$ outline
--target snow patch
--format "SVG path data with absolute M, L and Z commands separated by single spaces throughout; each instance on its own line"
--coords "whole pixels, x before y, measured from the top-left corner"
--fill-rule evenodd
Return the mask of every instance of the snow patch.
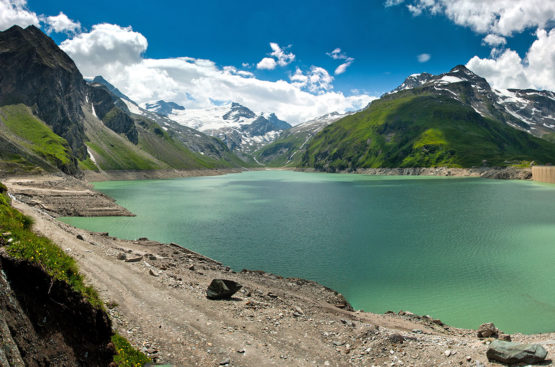
M 91 149 L 88 147 L 87 146 L 87 151 L 90 158 L 93 163 L 97 164 L 97 163 L 93 154 L 92 153 Z M 93 110 L 94 112 L 94 108 L 93 106 Z
M 92 109 L 92 113 L 94 117 L 98 118 L 98 117 L 95 111 L 94 105 L 91 105 Z
M 447 75 L 445 75 L 438 80 L 438 83 L 443 84 L 448 84 L 462 82 L 467 80 L 463 79 L 462 79 L 458 77 Z
M 131 113 L 135 114 L 142 115 L 143 113 L 139 107 L 133 103 L 125 99 L 121 99 L 120 97 L 120 100 L 124 102 Z

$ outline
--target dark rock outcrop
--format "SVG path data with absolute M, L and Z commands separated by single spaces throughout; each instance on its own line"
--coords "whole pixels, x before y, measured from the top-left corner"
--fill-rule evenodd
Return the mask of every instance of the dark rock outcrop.
M 111 322 L 105 312 L 92 306 L 78 293 L 70 288 L 67 283 L 54 280 L 41 269 L 35 265 L 0 255 L 0 335 L 0 365 L 5 366 L 18 365 L 41 366 L 107 366 L 112 361 L 114 350 L 109 346 L 112 333 Z
M 81 159 L 87 158 L 87 151 L 84 143 L 85 135 L 82 123 L 83 114 L 81 109 L 86 93 L 86 85 L 81 74 L 72 60 L 56 45 L 54 41 L 33 25 L 23 29 L 18 26 L 14 26 L 0 34 L 0 106 L 22 103 L 31 107 L 36 115 L 52 128 L 54 132 L 67 140 L 75 156 Z M 77 172 L 77 161 L 67 174 Z
M 206 292 L 207 294 L 207 298 L 215 300 L 224 299 L 230 299 L 236 292 L 242 288 L 240 284 L 236 282 L 231 280 L 219 279 L 213 279 L 208 287 Z

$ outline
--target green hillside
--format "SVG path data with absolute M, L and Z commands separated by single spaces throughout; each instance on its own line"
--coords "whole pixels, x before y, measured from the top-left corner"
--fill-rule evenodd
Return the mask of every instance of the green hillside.
M 33 115 L 29 107 L 22 104 L 8 105 L 0 107 L 0 134 L 5 140 L 1 155 L 5 165 L 11 165 L 24 171 L 29 171 L 34 165 L 47 169 L 57 168 L 67 173 L 74 173 L 77 169 L 77 163 L 73 156 L 68 143 L 65 139 L 55 134 L 49 126 Z
M 300 165 L 328 171 L 383 167 L 433 167 L 437 166 L 458 167 L 480 166 L 486 164 L 490 166 L 505 166 L 520 161 L 555 162 L 555 145 L 515 129 L 503 123 L 483 117 L 471 108 L 449 97 L 425 94 L 415 95 L 411 90 L 382 98 L 374 102 L 365 110 L 344 118 L 325 128 L 311 140 L 306 151 L 303 155 Z

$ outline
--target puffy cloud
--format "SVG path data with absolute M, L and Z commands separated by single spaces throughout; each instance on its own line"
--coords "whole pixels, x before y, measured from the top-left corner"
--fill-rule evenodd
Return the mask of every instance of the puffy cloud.
M 133 31 L 131 27 L 121 27 L 117 25 L 109 24 L 99 24 L 93 26 L 90 32 L 78 34 L 74 38 L 65 40 L 61 43 L 60 47 L 73 58 L 82 73 L 87 76 L 92 76 L 97 75 L 99 67 L 105 69 L 118 70 L 120 65 L 129 65 L 142 62 L 142 53 L 147 50 L 148 43 L 146 39 L 142 34 Z
M 341 64 L 335 69 L 334 73 L 335 75 L 339 75 L 345 72 L 348 67 L 353 63 L 354 59 L 355 58 L 349 57 L 344 53 L 343 54 L 340 48 L 336 48 L 330 52 L 325 53 L 335 60 L 345 60 L 345 62 Z
M 424 63 L 430 60 L 431 59 L 431 55 L 426 53 L 421 53 L 423 54 L 419 54 L 417 57 L 418 62 L 423 63 Z
M 0 0 L 0 32 L 7 29 L 14 25 L 18 25 L 24 27 L 31 25 L 39 26 L 39 17 L 35 13 L 28 10 L 26 0 Z
M 80 34 L 63 42 L 62 47 L 75 61 L 82 73 L 89 76 L 102 75 L 136 102 L 143 103 L 161 99 L 176 102 L 188 108 L 206 108 L 212 106 L 214 101 L 235 101 L 245 105 L 257 112 L 274 112 L 281 118 L 294 124 L 334 111 L 342 112 L 359 109 L 367 105 L 374 98 L 365 94 L 348 96 L 332 90 L 333 77 L 324 69 L 313 66 L 305 74 L 299 69 L 289 80 L 266 81 L 255 78 L 252 73 L 229 66 L 219 67 L 213 61 L 188 57 L 164 59 L 150 59 L 141 57 L 148 45 L 147 40 L 139 33 L 135 32 L 129 27 L 125 28 L 114 25 L 102 24 L 93 27 L 91 32 Z
M 387 0 L 385 6 L 393 6 L 405 3 L 415 17 L 427 11 L 433 14 L 443 13 L 456 24 L 469 27 L 479 33 L 493 33 L 505 36 L 511 36 L 513 32 L 520 32 L 528 28 L 543 28 L 555 18 L 555 2 L 542 0 L 423 0 Z
M 498 46 L 502 46 L 506 44 L 506 38 L 495 34 L 488 34 L 487 36 L 483 38 L 483 43 L 493 47 Z
M 286 52 L 276 43 L 271 42 L 270 45 L 273 51 L 270 55 L 276 58 L 277 60 L 277 64 L 282 67 L 287 65 L 291 63 L 295 59 L 295 55 L 292 53 L 288 53 Z
M 57 33 L 65 32 L 70 33 L 75 33 L 81 29 L 81 24 L 70 19 L 61 11 L 60 14 L 56 16 L 49 16 L 44 18 L 43 20 L 47 25 L 47 32 L 50 33 L 53 31 Z
M 266 70 L 274 70 L 277 65 L 276 61 L 273 58 L 265 57 L 256 65 L 257 69 Z
M 264 57 L 257 65 L 257 69 L 261 69 L 272 70 L 278 65 L 282 67 L 287 65 L 294 61 L 295 57 L 294 53 L 288 53 L 283 50 L 277 43 L 271 42 L 270 45 L 272 51 L 269 55 L 270 57 Z
M 477 74 L 487 79 L 494 87 L 501 88 L 529 88 L 555 90 L 555 28 L 548 32 L 540 28 L 536 33 L 537 39 L 533 42 L 524 59 L 519 56 L 517 52 L 509 49 L 491 58 L 480 58 L 475 56 L 466 63 L 468 68 Z

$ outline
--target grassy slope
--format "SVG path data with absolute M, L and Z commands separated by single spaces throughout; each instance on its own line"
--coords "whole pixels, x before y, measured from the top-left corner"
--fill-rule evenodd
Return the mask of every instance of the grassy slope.
M 4 126 L 7 131 L 3 131 L 5 137 L 15 145 L 44 161 L 67 172 L 72 170 L 75 165 L 70 147 L 65 139 L 57 135 L 43 122 L 32 114 L 30 108 L 22 104 L 10 105 L 0 107 L 0 118 Z M 11 152 L 11 154 L 4 152 L 5 159 L 16 163 L 19 161 L 23 167 L 30 164 L 32 165 L 33 159 L 29 159 L 24 152 Z
M 297 166 L 300 162 L 303 153 L 298 151 L 306 140 L 309 132 L 305 132 L 296 134 L 288 134 L 286 131 L 275 141 L 263 147 L 254 153 L 254 155 L 260 162 L 272 167 L 293 166 Z
M 347 117 L 327 127 L 312 139 L 300 165 L 333 171 L 347 169 L 379 167 L 432 167 L 437 166 L 460 167 L 469 167 L 483 164 L 483 160 L 487 160 L 487 164 L 503 166 L 519 161 L 555 162 L 555 145 L 512 128 L 500 122 L 482 117 L 472 109 L 450 98 L 427 95 L 417 96 L 408 92 L 398 94 L 391 98 L 385 98 L 374 102 L 368 109 Z

